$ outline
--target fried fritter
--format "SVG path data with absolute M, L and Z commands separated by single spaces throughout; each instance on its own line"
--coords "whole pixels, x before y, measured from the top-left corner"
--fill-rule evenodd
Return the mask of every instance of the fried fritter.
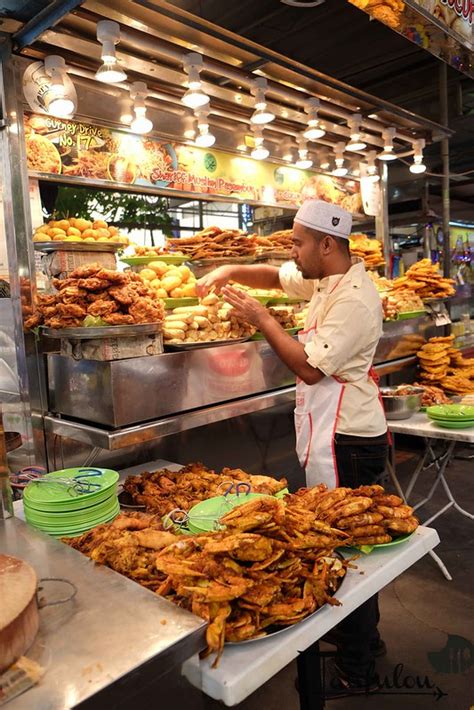
M 87 313 L 93 316 L 100 317 L 107 316 L 112 314 L 119 310 L 119 306 L 115 301 L 107 300 L 98 300 L 88 305 L 87 309 Z

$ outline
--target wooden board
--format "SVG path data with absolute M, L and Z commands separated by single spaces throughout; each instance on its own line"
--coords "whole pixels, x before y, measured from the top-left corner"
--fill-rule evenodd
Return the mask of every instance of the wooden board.
M 36 597 L 37 581 L 36 573 L 30 565 L 23 561 L 14 557 L 0 554 L 0 673 L 9 667 L 21 656 L 25 653 L 32 644 L 38 631 L 39 620 Z

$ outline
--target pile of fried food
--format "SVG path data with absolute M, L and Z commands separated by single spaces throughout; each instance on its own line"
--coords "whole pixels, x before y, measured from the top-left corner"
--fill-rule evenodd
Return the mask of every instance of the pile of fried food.
M 474 358 L 466 359 L 458 349 L 453 346 L 454 335 L 443 337 L 433 337 L 421 347 L 417 354 L 420 366 L 420 380 L 422 384 L 430 384 L 437 383 L 444 391 L 455 394 L 468 394 L 474 392 Z
M 183 253 L 178 250 L 174 250 L 171 252 L 167 246 L 146 246 L 148 245 L 143 246 L 135 244 L 133 245 L 134 251 L 133 256 L 138 256 L 157 257 L 172 254 L 178 256 L 183 256 Z
M 127 237 L 121 235 L 116 227 L 110 226 L 103 220 L 97 220 L 93 221 L 80 218 L 74 218 L 72 217 L 68 219 L 51 220 L 36 229 L 33 236 L 33 242 L 47 242 L 51 241 L 72 242 L 99 243 L 103 242 L 120 244 L 124 246 L 128 245 L 129 241 Z
M 295 308 L 295 313 L 296 327 L 300 328 L 300 329 L 304 328 L 308 314 L 309 310 L 309 306 L 307 305 L 302 308 Z
M 396 291 L 394 290 L 384 295 L 380 293 L 381 297 L 384 320 L 396 320 L 400 314 L 414 312 L 419 312 L 425 310 L 423 302 L 419 295 L 415 292 L 407 289 Z
M 413 514 L 413 509 L 404 503 L 400 497 L 386 493 L 381 485 L 366 485 L 355 489 L 342 487 L 327 491 L 325 486 L 299 490 L 296 494 L 289 496 L 290 501 L 297 500 L 299 505 L 306 511 L 314 511 L 317 520 L 322 521 L 333 529 L 346 533 L 349 537 L 346 543 L 356 547 L 366 545 L 376 545 L 391 542 L 394 537 L 414 532 L 420 523 Z
M 220 300 L 216 294 L 210 294 L 201 300 L 199 305 L 178 307 L 166 312 L 163 331 L 165 344 L 193 343 L 224 340 L 231 340 L 249 337 L 255 333 L 255 327 L 234 316 L 232 306 Z
M 261 236 L 257 235 L 256 240 L 257 250 L 257 254 L 275 253 L 273 252 L 282 253 L 285 255 L 289 255 L 293 246 L 293 241 L 292 237 L 293 233 L 293 229 L 286 229 L 277 231 L 267 236 Z
M 190 464 L 179 472 L 164 470 L 128 478 L 124 486 L 137 503 L 145 504 L 147 512 L 122 513 L 112 523 L 100 525 L 79 537 L 64 541 L 98 563 L 107 565 L 209 622 L 207 633 L 208 653 L 215 652 L 217 663 L 225 642 L 237 642 L 266 635 L 279 628 L 294 625 L 326 603 L 340 604 L 333 596 L 345 575 L 349 562 L 334 555 L 336 547 L 370 545 L 388 542 L 395 536 L 412 532 L 419 526 L 411 508 L 396 496 L 386 494 L 381 485 L 363 486 L 357 489 L 341 488 L 328 491 L 324 485 L 301 489 L 281 500 L 272 496 L 286 486 L 286 481 L 251 475 L 237 469 L 224 469 L 219 475 L 200 464 Z M 163 530 L 161 517 L 177 507 L 187 511 L 200 501 L 222 493 L 229 483 L 249 482 L 253 490 L 268 494 L 232 509 L 220 518 L 219 523 L 225 530 L 194 535 L 183 535 Z
M 294 311 L 294 308 L 291 306 L 280 305 L 282 306 L 267 306 L 267 310 L 272 317 L 279 323 L 281 327 L 285 329 L 285 330 L 297 327 L 297 322 Z
M 373 18 L 385 24 L 392 29 L 396 29 L 400 28 L 402 15 L 405 8 L 405 2 L 402 0 L 349 0 L 350 3 L 367 12 Z
M 283 290 L 279 289 L 273 289 L 257 288 L 248 286 L 234 282 L 229 282 L 233 287 L 246 292 L 250 296 L 257 299 L 271 299 L 287 297 Z
M 169 239 L 167 243 L 170 250 L 178 250 L 191 260 L 199 260 L 221 258 L 250 257 L 254 256 L 256 251 L 256 239 L 255 235 L 248 235 L 240 230 L 224 230 L 214 225 L 199 232 L 192 237 L 187 237 L 176 239 Z
M 86 325 L 129 325 L 147 323 L 162 323 L 164 311 L 162 303 L 139 275 L 131 272 L 124 273 L 104 268 L 98 263 L 77 267 L 66 279 L 53 279 L 52 283 L 57 292 L 38 296 L 35 313 L 25 321 L 25 328 L 29 329 L 42 325 L 56 329 L 79 327 Z
M 325 604 L 340 604 L 333 596 L 345 575 L 349 563 L 332 554 L 334 549 L 344 544 L 348 534 L 334 530 L 327 524 L 316 519 L 315 513 L 304 509 L 297 500 L 287 504 L 273 497 L 257 499 L 234 509 L 220 519 L 226 526 L 226 531 L 187 536 L 179 536 L 160 530 L 157 517 L 144 514 L 122 514 L 112 524 L 102 525 L 80 537 L 64 541 L 100 564 L 105 564 L 145 586 L 181 607 L 187 609 L 209 622 L 206 634 L 208 647 L 205 655 L 216 652 L 215 668 L 226 642 L 236 642 L 264 636 L 274 630 L 296 624 Z
M 363 259 L 365 264 L 366 268 L 371 269 L 382 265 L 385 263 L 382 250 L 382 244 L 378 239 L 374 238 L 373 239 L 362 233 L 356 233 L 350 235 L 350 250 L 352 255 Z
M 144 505 L 147 512 L 156 513 L 163 516 L 177 508 L 188 512 L 195 504 L 212 497 L 222 495 L 231 484 L 247 483 L 251 486 L 252 492 L 273 495 L 286 488 L 288 482 L 283 478 L 279 480 L 268 476 L 249 474 L 240 469 L 224 468 L 219 474 L 200 463 L 191 463 L 177 471 L 172 471 L 165 469 L 128 477 L 124 484 L 124 489 L 131 497 L 135 504 Z
M 452 402 L 449 398 L 440 387 L 432 386 L 434 385 L 420 384 L 416 383 L 416 386 L 421 386 L 423 389 L 423 393 L 422 397 L 421 402 L 422 407 L 425 407 L 442 404 L 449 404 Z
M 433 264 L 430 259 L 423 259 L 412 265 L 406 272 L 404 276 L 398 278 L 393 281 L 393 289 L 398 290 L 402 290 L 408 288 L 415 291 L 423 299 L 434 299 L 452 296 L 455 292 L 453 285 L 455 283 L 453 279 L 445 278 L 441 276 L 438 264 Z
M 160 298 L 171 298 L 196 297 L 196 278 L 188 266 L 184 265 L 179 266 L 175 265 L 167 264 L 162 261 L 157 260 L 151 262 L 139 271 L 139 274 L 156 294 Z

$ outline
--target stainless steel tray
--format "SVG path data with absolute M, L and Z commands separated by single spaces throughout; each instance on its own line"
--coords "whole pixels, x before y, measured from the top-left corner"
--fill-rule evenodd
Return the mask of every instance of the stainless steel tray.
M 43 326 L 40 330 L 44 336 L 57 339 L 66 338 L 84 340 L 103 338 L 111 338 L 152 334 L 161 332 L 162 327 L 162 323 L 147 323 L 141 324 L 115 326 L 95 327 L 82 327 L 58 329 L 54 329 Z
M 235 257 L 215 257 L 203 259 L 199 259 L 193 260 L 191 262 L 193 266 L 209 266 L 214 264 L 218 265 L 227 264 L 250 264 L 255 262 L 256 257 L 253 255 L 247 255 L 249 256 Z
M 192 350 L 213 347 L 219 347 L 246 342 L 250 340 L 250 336 L 245 337 L 236 339 L 233 339 L 208 341 L 188 342 L 177 343 L 164 342 L 165 349 L 168 348 L 172 350 Z
M 57 251 L 85 252 L 89 251 L 114 253 L 125 246 L 119 243 L 93 242 L 82 242 L 46 241 L 44 242 L 34 242 L 34 249 L 42 253 L 51 253 Z

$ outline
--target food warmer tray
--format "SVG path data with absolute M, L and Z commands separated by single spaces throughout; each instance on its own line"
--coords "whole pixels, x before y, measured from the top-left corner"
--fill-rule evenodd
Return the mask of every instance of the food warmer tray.
M 35 250 L 45 254 L 59 251 L 86 252 L 91 251 L 113 253 L 117 252 L 119 249 L 124 248 L 124 244 L 119 243 L 95 242 L 80 242 L 72 241 L 68 242 L 64 241 L 46 241 L 44 242 L 34 242 L 34 248 Z
M 161 323 L 150 323 L 130 325 L 91 327 L 79 327 L 73 328 L 55 329 L 43 326 L 41 329 L 42 334 L 47 337 L 59 339 L 64 338 L 68 338 L 82 340 L 86 340 L 102 338 L 131 337 L 141 335 L 153 334 L 161 332 L 162 327 Z
M 249 341 L 251 339 L 250 335 L 242 338 L 208 341 L 186 342 L 177 342 L 173 343 L 169 342 L 164 343 L 165 347 L 174 350 L 193 350 L 212 347 L 220 347 L 228 345 L 232 345 Z

